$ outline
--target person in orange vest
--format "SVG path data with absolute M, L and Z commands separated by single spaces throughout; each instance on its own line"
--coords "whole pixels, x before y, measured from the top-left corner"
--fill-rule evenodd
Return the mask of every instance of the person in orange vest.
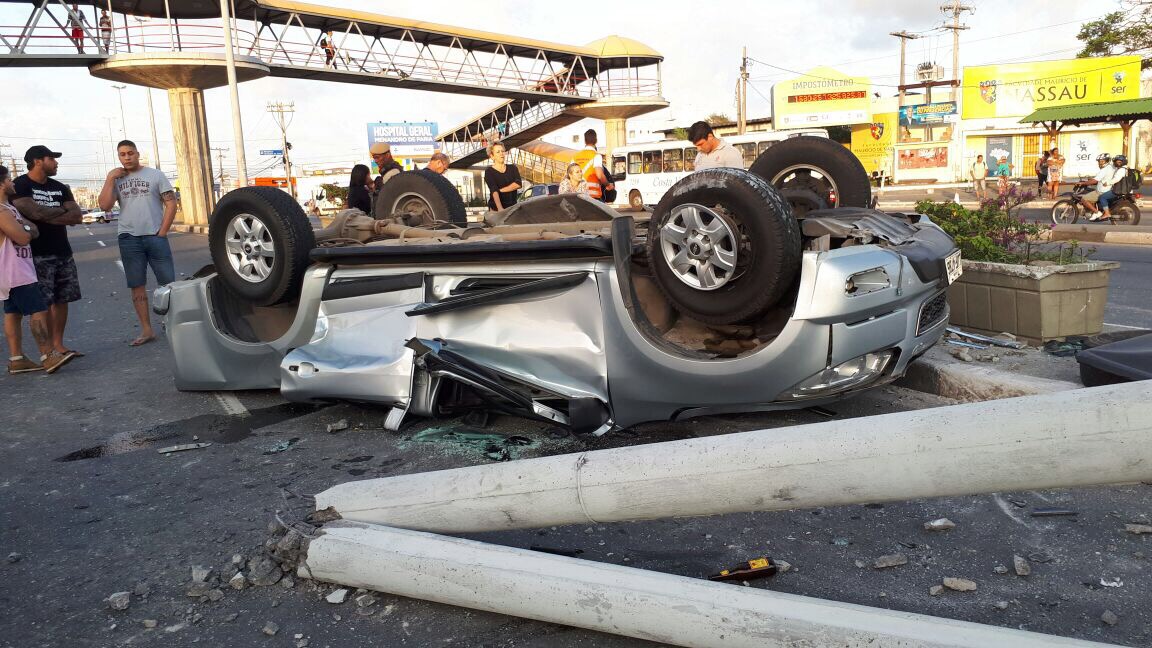
M 597 135 L 594 129 L 588 129 L 584 135 L 585 148 L 574 156 L 573 162 L 581 166 L 583 176 L 587 184 L 587 195 L 591 198 L 603 201 L 603 190 L 614 188 L 614 185 L 608 182 L 604 169 L 604 158 L 596 151 Z

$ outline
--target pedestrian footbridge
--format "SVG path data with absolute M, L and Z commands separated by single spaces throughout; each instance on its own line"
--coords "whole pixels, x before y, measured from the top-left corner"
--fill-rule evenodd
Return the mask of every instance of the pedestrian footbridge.
M 84 66 L 96 77 L 169 90 L 171 102 L 177 89 L 201 90 L 226 84 L 225 28 L 231 33 L 238 79 L 242 81 L 268 76 L 305 79 L 501 98 L 498 106 L 441 135 L 445 151 L 453 157 L 453 166 L 468 166 L 484 158 L 486 145 L 497 138 L 512 147 L 588 116 L 607 120 L 609 146 L 624 132 L 624 119 L 664 107 L 660 71 L 663 56 L 640 43 L 614 35 L 587 45 L 576 46 L 284 0 L 233 0 L 230 25 L 223 25 L 219 0 L 90 0 L 75 4 L 61 0 L 0 0 L 0 67 Z M 181 100 L 194 111 L 204 109 L 196 96 Z M 197 114 L 179 118 L 174 110 L 173 121 L 198 122 Z M 202 149 L 207 143 L 205 133 L 200 144 L 185 150 Z M 181 164 L 180 174 L 187 185 L 189 175 Z M 101 23 L 101 11 L 107 11 L 109 22 Z

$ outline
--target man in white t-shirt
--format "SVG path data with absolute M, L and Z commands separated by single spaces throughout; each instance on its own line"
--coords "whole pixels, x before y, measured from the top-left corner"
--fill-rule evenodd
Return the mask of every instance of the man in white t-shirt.
M 167 285 L 175 280 L 174 263 L 167 235 L 173 223 L 178 208 L 173 187 L 165 175 L 157 169 L 141 166 L 137 147 L 133 141 L 123 140 L 117 146 L 117 154 L 122 166 L 109 172 L 98 199 L 99 207 L 108 212 L 118 200 L 120 207 L 118 226 L 118 242 L 123 265 L 134 308 L 140 323 L 140 334 L 130 342 L 130 346 L 139 346 L 154 340 L 156 336 L 152 326 L 148 307 L 147 284 L 147 267 L 151 267 L 158 285 Z
M 1102 153 L 1096 157 L 1099 168 L 1099 172 L 1095 177 L 1082 183 L 1086 186 L 1095 186 L 1094 190 L 1085 194 L 1081 198 L 1088 209 L 1092 214 L 1088 220 L 1092 222 L 1111 219 L 1107 203 L 1103 194 L 1110 193 L 1112 186 L 1124 175 L 1118 175 L 1116 168 L 1112 166 L 1110 153 Z
M 743 169 L 744 165 L 742 153 L 720 138 L 715 136 L 712 128 L 707 122 L 699 121 L 691 125 L 688 131 L 688 139 L 698 150 L 694 165 L 695 170 L 724 167 Z

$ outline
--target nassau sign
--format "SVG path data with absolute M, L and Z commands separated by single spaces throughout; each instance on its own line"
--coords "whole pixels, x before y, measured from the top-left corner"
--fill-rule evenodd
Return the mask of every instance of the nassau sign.
M 1140 56 L 1115 56 L 1015 64 L 970 67 L 965 68 L 963 74 L 963 119 L 978 119 L 1025 116 L 1040 108 L 1140 98 Z

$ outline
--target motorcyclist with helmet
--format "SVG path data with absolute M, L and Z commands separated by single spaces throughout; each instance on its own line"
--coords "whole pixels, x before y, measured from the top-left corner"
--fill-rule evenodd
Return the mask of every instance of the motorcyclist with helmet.
M 1078 183 L 1079 186 L 1096 186 L 1096 189 L 1085 194 L 1081 198 L 1085 206 L 1092 214 L 1088 220 L 1093 221 L 1110 220 L 1109 202 L 1116 197 L 1111 190 L 1114 184 L 1125 176 L 1127 159 L 1125 155 L 1119 155 L 1114 158 L 1105 152 L 1098 155 L 1096 159 L 1100 170 L 1093 179 Z

